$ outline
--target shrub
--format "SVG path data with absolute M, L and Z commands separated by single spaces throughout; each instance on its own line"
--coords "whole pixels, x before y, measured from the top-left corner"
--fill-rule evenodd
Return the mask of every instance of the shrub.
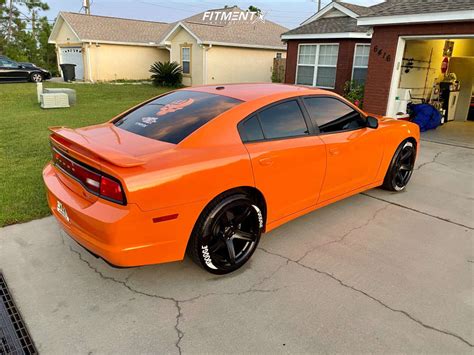
M 351 81 L 347 81 L 344 86 L 344 97 L 362 109 L 364 97 L 364 91 L 365 89 L 364 84 L 359 84 L 355 81 L 353 80 Z
M 152 73 L 151 77 L 155 85 L 158 86 L 177 87 L 182 85 L 182 69 L 180 65 L 176 62 L 168 62 L 161 63 L 163 62 L 156 62 L 151 66 L 149 71 Z

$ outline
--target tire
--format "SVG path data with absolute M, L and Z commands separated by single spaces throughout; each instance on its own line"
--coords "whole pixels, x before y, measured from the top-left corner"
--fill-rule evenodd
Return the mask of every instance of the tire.
M 187 252 L 191 259 L 208 272 L 220 275 L 230 273 L 242 267 L 252 256 L 258 245 L 263 228 L 263 216 L 260 207 L 246 194 L 240 193 L 218 198 L 208 205 L 199 218 L 193 230 L 188 245 Z
M 412 175 L 416 157 L 416 145 L 410 140 L 405 140 L 400 144 L 395 153 L 385 177 L 382 187 L 386 190 L 397 192 L 403 191 L 407 185 Z
M 39 73 L 32 73 L 30 76 L 30 80 L 31 82 L 35 82 L 38 83 L 43 81 L 43 76 Z

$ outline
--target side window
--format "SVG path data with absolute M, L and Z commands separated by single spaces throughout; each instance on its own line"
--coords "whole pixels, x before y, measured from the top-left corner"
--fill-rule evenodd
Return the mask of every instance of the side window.
M 7 59 L 0 59 L 0 66 L 2 66 L 6 68 L 14 68 L 18 67 L 18 64 L 14 62 Z
M 322 97 L 308 97 L 304 99 L 304 101 L 310 115 L 313 124 L 318 126 L 321 133 L 328 133 L 342 131 L 347 131 L 366 127 L 365 119 L 356 111 L 346 104 L 334 98 Z
M 260 124 L 256 115 L 255 115 L 248 119 L 239 126 L 239 130 L 241 137 L 244 142 L 250 142 L 254 141 L 263 140 L 264 136 Z
M 263 133 L 266 139 L 291 137 L 309 134 L 302 112 L 297 101 L 291 100 L 293 101 L 287 101 L 273 106 L 258 113 Z

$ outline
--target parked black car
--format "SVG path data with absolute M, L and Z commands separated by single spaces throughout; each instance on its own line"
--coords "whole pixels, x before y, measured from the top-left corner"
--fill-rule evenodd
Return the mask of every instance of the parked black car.
M 0 56 L 0 82 L 26 81 L 39 82 L 46 80 L 51 78 L 51 73 L 44 69 L 40 68 L 35 65 L 31 63 L 19 63 L 10 59 L 5 56 Z

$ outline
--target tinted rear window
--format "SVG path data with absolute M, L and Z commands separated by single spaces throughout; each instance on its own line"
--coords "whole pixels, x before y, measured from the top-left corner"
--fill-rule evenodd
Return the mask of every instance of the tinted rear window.
M 241 133 L 243 141 L 246 142 L 250 142 L 254 141 L 263 140 L 264 138 L 263 132 L 262 130 L 259 122 L 257 116 L 253 116 L 247 120 L 241 125 L 239 129 Z
M 265 138 L 270 139 L 277 138 L 294 137 L 309 134 L 301 109 L 296 101 L 292 100 L 293 101 L 287 101 L 273 106 L 258 113 Z
M 146 137 L 175 144 L 177 144 L 200 127 L 220 114 L 241 103 L 241 101 L 236 99 L 224 96 L 192 91 L 181 90 L 160 97 L 138 108 L 116 121 L 115 125 L 120 128 Z

